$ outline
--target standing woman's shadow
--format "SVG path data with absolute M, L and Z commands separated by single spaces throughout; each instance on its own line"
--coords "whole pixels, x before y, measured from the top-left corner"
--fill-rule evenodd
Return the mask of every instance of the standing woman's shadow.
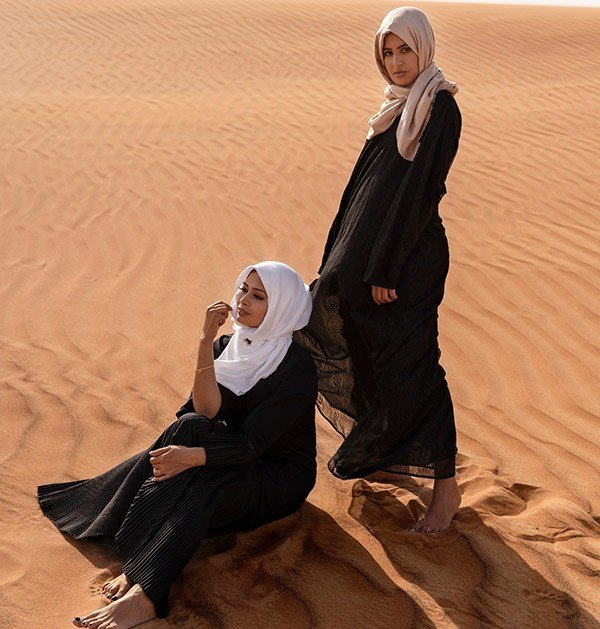
M 472 507 L 461 507 L 448 531 L 434 535 L 410 533 L 410 528 L 424 512 L 423 503 L 428 503 L 433 490 L 420 486 L 410 477 L 396 477 L 393 483 L 388 480 L 388 486 L 359 480 L 354 485 L 349 513 L 379 541 L 395 568 L 402 577 L 415 583 L 433 597 L 458 627 L 496 626 L 501 627 L 552 629 L 598 626 L 594 620 L 570 595 L 555 588 L 504 541 L 496 531 L 485 523 Z M 538 488 L 514 484 L 505 490 L 525 499 Z M 542 552 L 552 551 L 549 543 L 541 546 Z M 511 503 L 507 493 L 505 505 Z

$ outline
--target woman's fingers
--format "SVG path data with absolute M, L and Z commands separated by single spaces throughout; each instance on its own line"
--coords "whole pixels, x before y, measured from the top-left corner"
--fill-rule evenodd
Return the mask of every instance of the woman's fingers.
M 227 312 L 231 311 L 232 309 L 231 305 L 221 301 L 212 304 L 207 307 L 207 311 L 213 311 L 215 310 Z
M 210 317 L 217 320 L 218 325 L 223 325 L 227 319 L 229 314 L 230 307 L 228 311 L 224 306 L 216 306 L 209 308 L 208 314 L 206 315 Z
M 153 475 L 150 479 L 154 482 L 162 482 L 171 478 L 186 470 L 183 469 L 179 469 L 179 470 L 167 472 L 160 472 L 157 476 L 157 471 L 154 471 Z
M 207 331 L 212 335 L 216 335 L 217 329 L 223 325 L 224 325 L 232 308 L 230 305 L 222 301 L 217 301 L 206 308 L 206 318 L 204 326 L 205 331 Z
M 388 301 L 387 290 L 387 289 L 380 287 L 375 287 L 374 296 L 374 298 L 377 304 L 380 305 L 387 302 Z
M 396 290 L 382 287 L 372 286 L 372 296 L 377 305 L 380 305 L 384 303 L 389 303 L 397 299 L 397 295 Z
M 185 460 L 182 464 L 181 455 L 182 457 L 182 447 L 174 445 L 170 445 L 150 452 L 159 454 L 156 456 L 151 456 L 150 460 L 153 470 L 153 475 L 151 479 L 154 482 L 163 481 L 171 478 L 190 466 L 185 464 Z
M 148 452 L 152 456 L 159 456 L 169 451 L 170 450 L 170 446 L 166 446 L 168 447 L 162 447 Z
M 231 307 L 227 308 L 226 309 L 225 304 L 217 304 L 210 306 L 206 309 L 210 312 L 216 312 L 225 314 L 231 310 Z
M 160 470 L 154 469 L 153 471 L 153 475 L 152 480 L 155 481 L 160 481 L 165 480 L 171 476 L 172 475 L 167 472 L 165 472 Z
M 372 297 L 376 304 L 378 305 L 380 304 L 379 295 L 379 288 L 375 286 L 372 286 Z

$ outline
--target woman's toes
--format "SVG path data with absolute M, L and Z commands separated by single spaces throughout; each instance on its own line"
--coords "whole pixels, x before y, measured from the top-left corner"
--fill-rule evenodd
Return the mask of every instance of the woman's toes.
M 126 585 L 122 585 L 115 594 L 115 598 L 118 599 L 122 597 L 130 588 Z
M 420 520 L 410 529 L 410 532 L 417 533 L 422 532 L 423 528 L 423 522 L 424 521 Z
M 91 623 L 99 618 L 99 614 L 101 610 L 96 610 L 80 618 L 79 622 L 79 626 L 88 627 L 92 627 Z
M 121 576 L 116 577 L 110 581 L 105 584 L 103 591 L 104 596 L 110 600 L 116 600 L 115 595 L 117 595 L 122 586 L 124 575 L 119 575 Z

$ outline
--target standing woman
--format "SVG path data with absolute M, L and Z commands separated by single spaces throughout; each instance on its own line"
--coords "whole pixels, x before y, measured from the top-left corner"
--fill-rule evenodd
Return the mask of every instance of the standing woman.
M 439 358 L 438 333 L 438 308 L 442 300 L 449 263 L 448 243 L 437 207 L 446 190 L 445 181 L 458 147 L 462 116 L 453 96 L 459 88 L 447 79 L 434 61 L 435 39 L 427 16 L 417 8 L 401 7 L 388 13 L 375 35 L 374 52 L 378 68 L 388 84 L 380 110 L 369 120 L 370 131 L 343 195 L 327 240 L 318 279 L 312 284 L 313 311 L 309 326 L 296 336 L 315 358 L 319 380 L 319 410 L 346 439 L 329 462 L 330 472 L 342 479 L 363 477 L 380 470 L 434 479 L 433 498 L 423 518 L 411 530 L 433 533 L 448 527 L 461 501 L 455 477 L 456 436 L 451 396 Z

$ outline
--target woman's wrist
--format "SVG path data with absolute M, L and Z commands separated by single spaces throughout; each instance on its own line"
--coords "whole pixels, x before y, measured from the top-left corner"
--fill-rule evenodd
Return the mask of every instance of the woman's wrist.
M 204 447 L 189 447 L 190 455 L 190 463 L 191 467 L 204 466 L 206 462 L 206 453 Z
M 210 347 L 212 352 L 212 350 L 213 344 L 215 339 L 203 334 L 200 338 L 200 347 Z
M 214 364 L 214 359 L 213 340 L 207 337 L 202 336 L 200 340 L 198 352 L 197 357 L 197 368 L 205 367 Z

